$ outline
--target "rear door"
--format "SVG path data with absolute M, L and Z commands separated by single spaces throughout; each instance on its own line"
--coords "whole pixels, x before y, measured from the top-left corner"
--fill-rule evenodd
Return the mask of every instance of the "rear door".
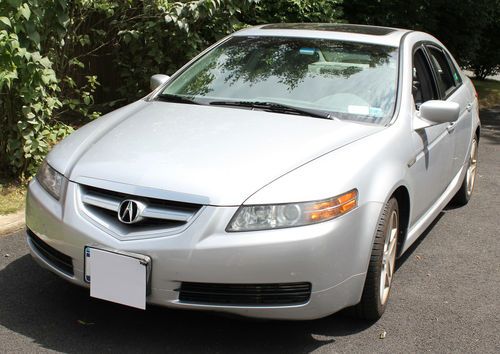
M 470 140 L 472 125 L 472 97 L 470 92 L 463 83 L 458 70 L 452 62 L 448 53 L 437 45 L 431 44 L 425 46 L 429 56 L 439 91 L 440 99 L 455 102 L 460 105 L 460 110 L 459 119 L 455 122 L 448 124 L 447 129 L 450 137 L 454 146 L 453 155 L 453 162 L 449 181 L 459 172 L 465 161 Z

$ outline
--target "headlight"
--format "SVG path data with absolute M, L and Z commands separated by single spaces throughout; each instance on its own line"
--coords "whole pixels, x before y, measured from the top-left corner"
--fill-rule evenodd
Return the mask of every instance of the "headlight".
M 356 189 L 338 196 L 318 201 L 270 205 L 253 205 L 240 207 L 225 230 L 229 232 L 273 229 L 300 226 L 317 223 L 333 219 L 348 212 L 357 206 L 358 193 Z
M 41 166 L 36 176 L 37 179 L 44 189 L 55 198 L 59 200 L 61 196 L 64 178 L 63 175 L 58 172 L 54 169 L 45 161 L 44 161 Z

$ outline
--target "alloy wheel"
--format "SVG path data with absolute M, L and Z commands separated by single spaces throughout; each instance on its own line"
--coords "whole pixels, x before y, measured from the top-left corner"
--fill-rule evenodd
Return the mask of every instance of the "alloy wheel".
M 397 238 L 399 227 L 399 219 L 397 210 L 393 210 L 391 215 L 389 221 L 384 244 L 382 263 L 380 281 L 380 303 L 385 304 L 388 298 L 394 272 L 396 255 L 397 242 Z
M 469 166 L 467 170 L 467 193 L 469 196 L 472 194 L 474 187 L 476 177 L 477 165 L 478 150 L 477 147 L 477 141 L 474 139 L 472 143 L 470 155 L 469 160 Z

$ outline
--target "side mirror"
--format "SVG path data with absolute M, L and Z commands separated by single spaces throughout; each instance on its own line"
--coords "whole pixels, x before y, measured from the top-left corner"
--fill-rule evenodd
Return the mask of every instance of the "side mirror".
M 156 74 L 150 77 L 150 89 L 153 90 L 160 86 L 167 81 L 170 77 L 167 75 L 160 74 Z
M 458 103 L 454 102 L 448 102 L 440 100 L 431 100 L 427 101 L 420 105 L 420 118 L 431 122 L 435 124 L 439 124 L 448 122 L 452 122 L 456 121 L 459 117 L 460 107 Z

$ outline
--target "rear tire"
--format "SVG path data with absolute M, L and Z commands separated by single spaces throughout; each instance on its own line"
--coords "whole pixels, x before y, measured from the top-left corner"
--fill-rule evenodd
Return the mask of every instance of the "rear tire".
M 387 305 L 394 275 L 398 241 L 399 227 L 399 209 L 397 199 L 392 197 L 385 205 L 377 226 L 376 234 L 362 296 L 360 303 L 354 307 L 354 312 L 356 317 L 367 320 L 378 320 L 384 312 Z
M 462 206 L 466 205 L 469 201 L 471 197 L 474 188 L 476 177 L 477 168 L 478 148 L 477 138 L 475 136 L 472 141 L 471 148 L 468 161 L 467 170 L 465 175 L 461 186 L 459 190 L 453 198 L 452 203 L 458 206 Z

